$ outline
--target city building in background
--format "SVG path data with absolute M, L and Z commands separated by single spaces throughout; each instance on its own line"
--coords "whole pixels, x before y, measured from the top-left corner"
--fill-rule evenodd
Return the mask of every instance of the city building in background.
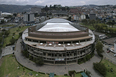
M 34 23 L 34 14 L 32 13 L 27 13 L 23 15 L 23 19 L 24 23 Z

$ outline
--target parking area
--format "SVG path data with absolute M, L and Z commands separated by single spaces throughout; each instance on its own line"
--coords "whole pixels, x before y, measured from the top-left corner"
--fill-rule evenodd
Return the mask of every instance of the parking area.
M 106 50 L 112 46 L 110 45 L 105 45 L 104 43 L 103 51 L 104 49 L 104 54 L 103 52 L 104 57 L 108 59 L 116 64 L 116 56 L 113 54 L 116 54 L 108 50 Z

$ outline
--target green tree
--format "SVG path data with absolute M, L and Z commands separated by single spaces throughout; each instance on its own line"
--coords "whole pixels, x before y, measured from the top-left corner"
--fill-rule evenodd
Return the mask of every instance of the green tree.
M 15 40 L 13 36 L 12 39 L 10 41 L 11 44 L 14 44 L 16 40 L 16 38 Z
M 68 20 L 71 21 L 71 17 L 72 16 L 68 17 Z
M 26 49 L 21 51 L 23 55 L 27 58 L 29 57 L 29 54 L 27 50 Z
M 1 20 L 1 24 L 5 23 L 5 21 L 3 20 Z
M 83 20 L 82 21 L 83 24 L 87 24 L 88 21 L 85 19 Z
M 97 42 L 95 48 L 96 46 L 96 50 L 99 56 L 100 56 L 103 51 L 103 46 L 102 42 L 98 41 Z
M 98 72 L 104 76 L 106 75 L 107 69 L 103 63 L 93 63 L 94 69 L 98 71 Z
M 41 65 L 45 64 L 44 63 L 44 61 L 42 57 L 38 57 L 37 59 L 36 57 L 36 64 Z

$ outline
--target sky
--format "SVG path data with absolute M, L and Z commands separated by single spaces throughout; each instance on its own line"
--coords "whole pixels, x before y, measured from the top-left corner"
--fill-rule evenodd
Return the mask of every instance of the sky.
M 91 4 L 100 5 L 116 5 L 116 0 L 0 0 L 0 4 L 9 4 L 22 5 L 42 5 L 43 6 L 48 5 L 61 4 L 63 6 L 74 6 L 87 5 Z

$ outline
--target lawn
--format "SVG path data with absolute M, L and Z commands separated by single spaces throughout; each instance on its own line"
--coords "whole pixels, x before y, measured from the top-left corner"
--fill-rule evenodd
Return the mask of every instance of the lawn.
M 12 77 L 49 77 L 49 75 L 45 74 L 41 74 L 37 72 L 33 71 L 30 71 L 30 70 L 23 67 L 19 64 L 17 62 L 14 56 L 15 55 L 10 55 L 3 57 L 3 58 L 2 62 L 3 61 L 0 67 L 0 77 L 7 77 L 5 76 Z M 70 76 L 57 75 L 55 76 L 53 77 L 68 77 Z M 80 72 L 79 74 L 76 74 L 75 77 L 81 77 L 81 76 Z M 38 76 L 35 75 L 38 74 Z
M 4 25 L 1 27 L 11 27 L 16 25 Z
M 116 65 L 112 63 L 105 59 L 104 59 L 100 62 L 102 63 L 106 66 L 107 70 L 107 73 L 105 77 L 116 77 Z M 111 68 L 113 68 L 113 72 L 110 71 Z
M 4 43 L 3 47 L 4 47 L 8 44 L 10 44 L 10 41 L 12 38 L 14 34 L 14 38 L 17 39 L 19 38 L 19 33 L 24 31 L 25 29 L 29 27 L 30 26 L 23 26 L 25 27 L 22 27 L 18 28 L 20 27 L 12 28 L 11 27 L 10 32 L 9 36 L 4 39 Z
M 90 25 L 86 25 L 82 23 L 79 23 L 82 25 L 92 30 L 96 30 L 95 29 L 94 27 Z

